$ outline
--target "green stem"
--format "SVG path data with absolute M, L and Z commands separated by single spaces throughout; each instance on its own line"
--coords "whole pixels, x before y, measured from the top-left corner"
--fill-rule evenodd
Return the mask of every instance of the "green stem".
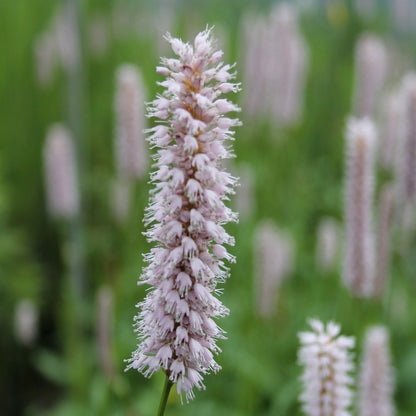
M 170 390 L 173 384 L 169 379 L 166 375 L 166 377 L 164 387 L 158 411 L 157 416 L 163 416 L 167 402 Z

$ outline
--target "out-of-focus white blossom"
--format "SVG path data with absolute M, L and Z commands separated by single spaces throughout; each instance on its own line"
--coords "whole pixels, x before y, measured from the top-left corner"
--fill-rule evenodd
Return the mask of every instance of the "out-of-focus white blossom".
M 60 124 L 54 124 L 49 128 L 43 150 L 44 164 L 44 172 L 46 189 L 47 205 L 48 210 L 51 217 L 69 219 L 77 215 L 79 208 L 79 193 L 75 149 L 70 133 L 67 128 Z
M 320 221 L 317 232 L 317 240 L 316 259 L 319 269 L 326 272 L 334 268 L 337 263 L 340 245 L 340 234 L 339 223 L 334 218 L 326 217 Z
M 128 64 L 121 65 L 116 73 L 117 83 L 117 87 L 115 101 L 116 127 L 116 140 L 115 144 L 116 164 L 118 169 L 119 175 L 124 178 L 142 178 L 146 172 L 148 164 L 147 159 L 147 151 L 144 136 L 145 121 L 144 104 L 145 96 L 143 80 L 139 71 L 135 66 Z
M 356 47 L 355 66 L 355 73 L 354 110 L 356 117 L 373 117 L 375 113 L 378 98 L 383 87 L 387 71 L 387 52 L 384 43 L 376 35 L 365 33 L 358 39 Z
M 129 181 L 119 177 L 112 182 L 111 190 L 110 195 L 110 205 L 112 209 L 114 217 L 119 224 L 124 224 L 127 220 L 129 216 L 131 204 L 132 185 Z
M 403 92 L 400 90 L 391 94 L 383 101 L 382 108 L 382 116 L 380 121 L 381 127 L 380 126 L 381 144 L 379 147 L 379 159 L 382 166 L 386 169 L 394 169 L 396 165 L 396 161 L 404 139 L 405 127 L 404 129 L 405 117 L 405 102 Z
M 37 336 L 38 332 L 38 311 L 36 306 L 33 301 L 28 299 L 25 299 L 18 302 L 15 308 L 14 315 L 14 330 L 16 339 L 24 345 L 30 346 L 35 340 Z
M 56 38 L 58 55 L 60 59 L 63 68 L 68 72 L 76 71 L 79 66 L 81 58 L 81 46 L 78 22 L 77 9 L 74 2 L 68 2 L 68 1 L 61 4 L 56 13 L 54 18 L 53 27 Z
M 394 386 L 394 374 L 391 364 L 391 360 L 389 344 L 389 334 L 385 327 L 380 326 L 370 328 L 366 334 L 363 354 L 360 372 L 359 397 L 359 416 L 394 416 L 395 412 L 393 400 Z
M 35 40 L 34 49 L 35 61 L 36 75 L 38 83 L 43 87 L 47 87 L 52 83 L 57 62 L 56 40 L 53 33 L 50 31 L 43 31 Z
M 280 3 L 272 9 L 269 19 L 260 18 L 254 15 L 246 15 L 242 23 L 242 42 L 241 53 L 243 54 L 244 66 L 243 70 L 245 90 L 243 96 L 244 108 L 248 117 L 252 119 L 269 119 L 273 124 L 290 125 L 297 121 L 301 117 L 308 56 L 306 45 L 299 29 L 296 9 L 291 3 Z
M 279 288 L 286 277 L 292 272 L 294 264 L 294 245 L 292 239 L 278 229 L 271 220 L 266 220 L 258 225 L 254 239 L 255 249 L 255 273 L 256 307 L 260 316 L 267 317 L 273 316 L 276 306 Z
M 373 218 L 372 214 L 374 185 L 374 160 L 376 148 L 376 131 L 373 123 L 369 118 L 357 119 L 353 118 L 348 121 L 346 135 L 347 153 L 346 158 L 344 215 L 345 229 L 344 256 L 344 269 L 343 276 L 344 282 L 354 295 L 360 297 L 366 297 L 371 296 L 374 282 L 374 251 Z
M 405 205 L 409 203 L 413 205 L 416 201 L 416 73 L 412 72 L 406 75 L 403 81 L 402 85 L 404 97 L 404 136 L 399 151 L 397 169 L 398 204 L 400 208 L 399 213 L 403 211 Z

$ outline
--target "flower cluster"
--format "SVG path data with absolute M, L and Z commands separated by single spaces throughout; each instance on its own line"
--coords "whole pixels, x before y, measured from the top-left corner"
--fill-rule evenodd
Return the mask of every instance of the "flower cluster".
M 230 272 L 223 260 L 235 261 L 223 245 L 234 243 L 234 239 L 222 228 L 225 223 L 237 220 L 237 216 L 223 203 L 233 191 L 237 180 L 222 168 L 222 160 L 233 156 L 226 143 L 233 136 L 230 127 L 240 124 L 238 120 L 223 115 L 240 109 L 220 95 L 225 93 L 238 91 L 239 86 L 229 81 L 235 76 L 230 71 L 232 67 L 221 62 L 222 52 L 216 50 L 209 29 L 197 34 L 193 46 L 167 34 L 167 39 L 178 59 L 162 59 L 162 66 L 157 67 L 157 72 L 167 77 L 160 85 L 166 89 L 149 107 L 149 116 L 159 119 L 160 123 L 150 131 L 149 143 L 157 149 L 155 170 L 151 175 L 151 181 L 154 185 L 144 222 L 149 228 L 146 234 L 148 241 L 156 245 L 144 257 L 147 264 L 141 277 L 142 282 L 152 286 L 145 300 L 137 305 L 140 309 L 136 321 L 139 343 L 138 348 L 132 355 L 127 368 L 134 368 L 148 377 L 161 368 L 177 388 L 178 394 L 185 392 L 187 400 L 194 398 L 193 388 L 204 389 L 203 375 L 221 369 L 212 356 L 220 351 L 215 341 L 225 335 L 212 318 L 226 316 L 229 311 L 215 296 L 217 283 L 225 280 Z
M 304 365 L 304 371 L 302 378 L 304 385 L 304 390 L 300 398 L 303 410 L 307 416 L 348 416 L 352 397 L 350 386 L 354 381 L 349 374 L 354 367 L 349 350 L 354 347 L 355 341 L 353 337 L 340 336 L 340 326 L 330 321 L 326 326 L 321 321 L 312 319 L 309 322 L 314 332 L 303 332 L 299 334 L 301 345 L 298 356 L 300 364 Z

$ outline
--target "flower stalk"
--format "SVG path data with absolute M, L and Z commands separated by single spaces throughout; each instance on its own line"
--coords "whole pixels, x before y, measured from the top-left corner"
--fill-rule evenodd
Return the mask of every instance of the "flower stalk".
M 166 376 L 164 385 L 158 411 L 157 416 L 163 416 L 164 414 L 169 395 L 171 388 L 173 385 L 168 376 Z

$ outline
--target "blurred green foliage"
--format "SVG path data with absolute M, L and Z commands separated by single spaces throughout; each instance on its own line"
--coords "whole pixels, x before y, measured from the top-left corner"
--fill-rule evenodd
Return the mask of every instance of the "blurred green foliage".
M 145 33 L 133 25 L 120 35 L 110 32 L 108 50 L 103 57 L 94 57 L 83 42 L 86 83 L 85 123 L 83 197 L 84 250 L 87 285 L 83 302 L 71 295 L 68 260 L 71 243 L 67 226 L 49 221 L 44 201 L 42 150 L 46 129 L 54 121 L 67 121 L 67 92 L 65 71 L 57 70 L 51 85 L 43 88 L 37 84 L 33 49 L 35 39 L 50 23 L 59 1 L 0 1 L 1 52 L 0 90 L 0 320 L 2 335 L 0 342 L 0 413 L 6 415 L 53 416 L 94 415 L 154 415 L 165 376 L 158 374 L 148 381 L 133 371 L 125 373 L 123 359 L 128 358 L 136 343 L 132 327 L 135 305 L 145 295 L 145 288 L 136 286 L 141 266 L 141 254 L 148 250 L 141 221 L 148 194 L 148 185 L 143 181 L 136 184 L 131 213 L 127 224 L 120 227 L 112 217 L 109 201 L 110 184 L 115 172 L 113 149 L 113 120 L 114 74 L 119 63 L 130 62 L 139 66 L 146 82 L 149 100 L 156 95 L 158 77 L 154 71 L 159 55 L 155 33 Z M 416 273 L 415 248 L 413 243 L 406 257 L 394 256 L 390 307 L 367 301 L 355 301 L 342 286 L 338 271 L 323 277 L 315 266 L 316 225 L 325 214 L 342 220 L 342 190 L 344 163 L 343 133 L 346 118 L 350 110 L 353 79 L 353 51 L 355 40 L 365 28 L 393 36 L 385 13 L 366 24 L 356 16 L 347 1 L 346 20 L 334 25 L 328 18 L 324 8 L 302 17 L 302 29 L 307 40 L 310 58 L 303 121 L 292 128 L 276 130 L 266 123 L 254 125 L 247 122 L 236 133 L 235 150 L 238 163 L 246 162 L 254 169 L 256 209 L 252 219 L 229 227 L 237 242 L 232 250 L 238 260 L 224 289 L 223 301 L 231 310 L 231 315 L 220 323 L 228 333 L 228 340 L 220 343 L 223 353 L 217 358 L 224 369 L 217 375 L 206 377 L 207 391 L 199 392 L 192 403 L 182 406 L 176 394 L 171 394 L 166 415 L 300 415 L 298 402 L 300 369 L 296 361 L 298 331 L 305 329 L 307 317 L 316 316 L 323 320 L 333 319 L 342 324 L 343 333 L 358 337 L 358 356 L 365 327 L 374 323 L 384 323 L 391 329 L 394 364 L 397 370 L 397 415 L 412 416 L 416 413 L 416 305 L 413 301 L 416 291 Z M 255 313 L 252 238 L 257 221 L 268 217 L 293 234 L 297 249 L 295 273 L 282 285 L 276 314 L 265 321 Z M 172 33 L 185 38 L 212 23 L 227 36 L 227 61 L 239 60 L 239 17 L 248 10 L 267 14 L 271 1 L 183 1 L 177 3 Z M 112 358 L 117 371 L 109 380 L 100 367 L 96 337 L 96 292 L 104 284 L 110 285 L 114 295 Z M 18 345 L 13 336 L 13 309 L 20 298 L 33 298 L 40 310 L 40 331 L 38 341 L 30 347 Z M 115 7 L 128 7 L 138 15 L 152 12 L 155 2 L 137 1 L 117 2 L 92 0 L 80 3 L 84 41 L 90 19 L 98 12 L 105 16 L 109 25 Z M 397 38 L 406 50 L 411 43 L 410 36 Z

